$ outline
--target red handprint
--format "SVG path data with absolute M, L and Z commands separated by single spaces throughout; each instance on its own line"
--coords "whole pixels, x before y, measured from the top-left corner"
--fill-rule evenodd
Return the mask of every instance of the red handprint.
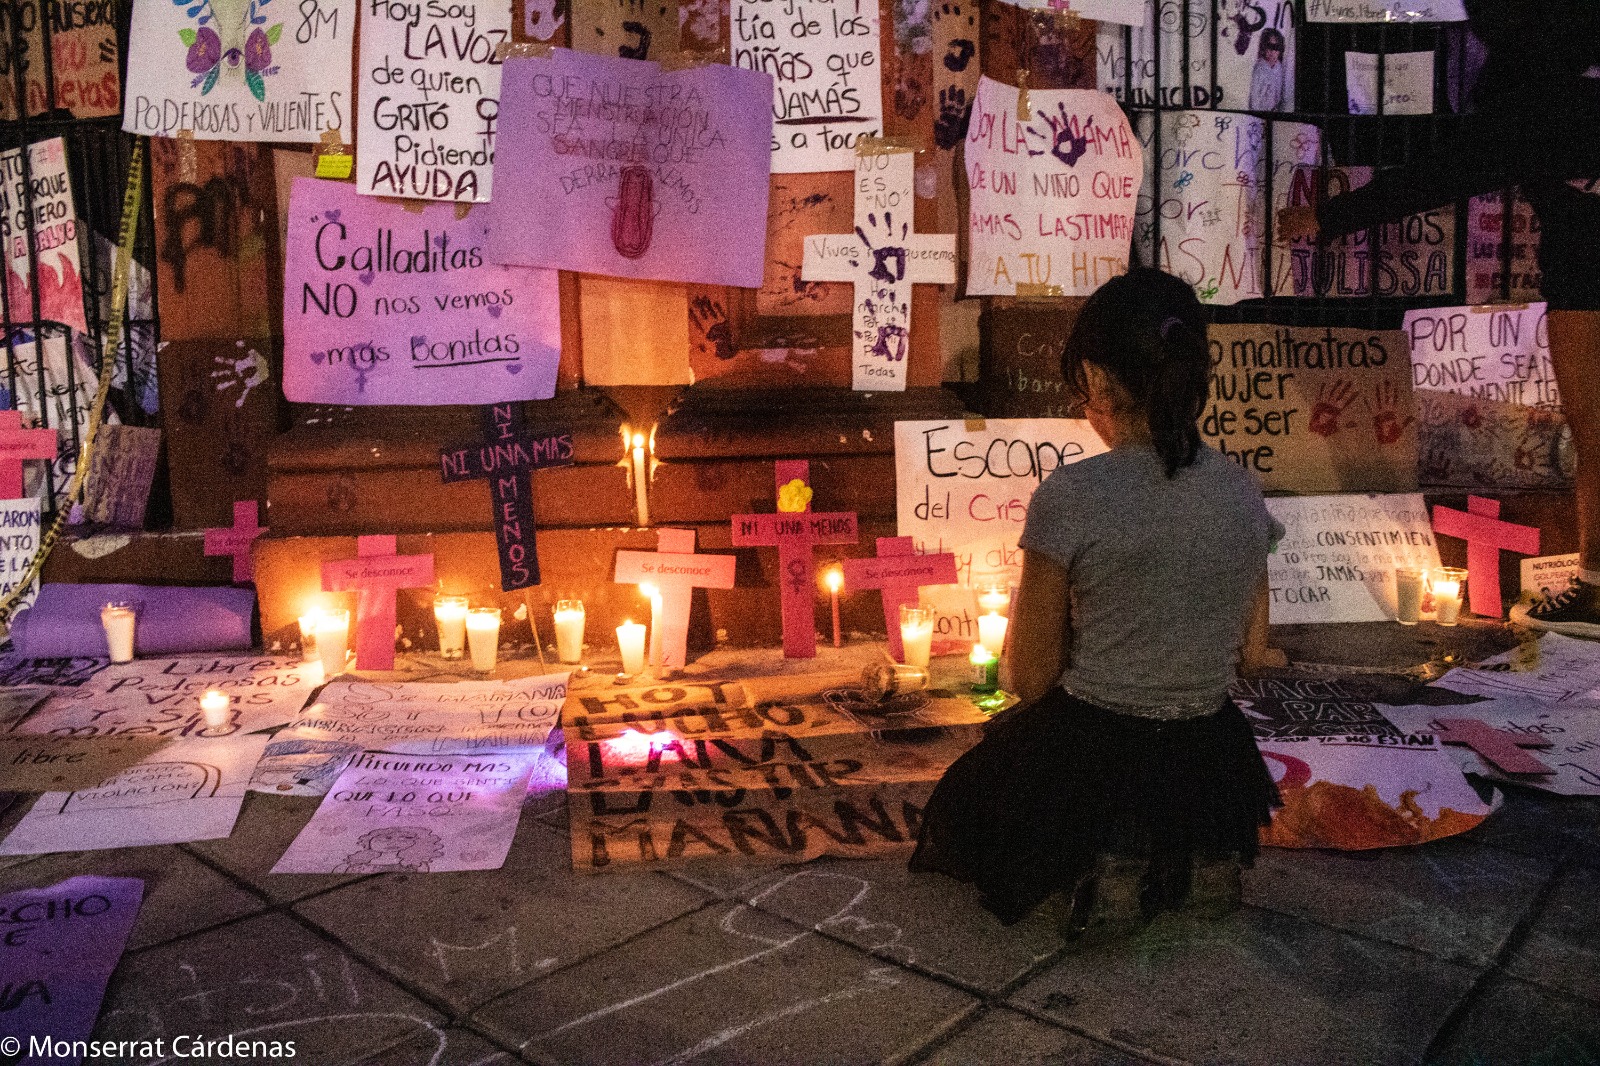
M 1356 392 L 1354 384 L 1348 379 L 1341 379 L 1332 383 L 1325 383 L 1319 388 L 1317 401 L 1313 408 L 1309 424 L 1310 432 L 1323 437 L 1330 437 L 1340 430 L 1340 421 L 1345 411 L 1355 399 Z
M 1365 404 L 1372 417 L 1375 437 L 1379 444 L 1387 446 L 1398 442 L 1406 429 L 1415 422 L 1415 418 L 1408 415 L 1402 423 L 1399 410 L 1400 396 L 1392 382 L 1385 381 L 1379 384 L 1372 395 L 1365 400 Z

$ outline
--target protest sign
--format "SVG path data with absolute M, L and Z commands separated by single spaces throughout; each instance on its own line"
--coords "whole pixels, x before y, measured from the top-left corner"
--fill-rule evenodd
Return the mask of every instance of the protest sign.
M 979 378 L 981 409 L 991 416 L 1005 418 L 1063 418 L 1082 417 L 1081 399 L 1062 377 L 1062 354 L 1084 300 L 1071 298 L 1057 300 L 1021 301 L 1010 307 L 991 306 L 983 311 L 983 347 Z
M 883 136 L 882 79 L 879 6 L 868 0 L 794 0 L 779 7 L 764 0 L 733 0 L 730 29 L 733 66 L 772 75 L 772 174 L 854 170 L 854 149 L 859 138 Z
M 261 142 L 317 142 L 325 130 L 350 129 L 351 53 L 356 27 L 357 0 L 252 0 L 227 3 L 216 0 L 174 4 L 171 0 L 135 0 L 130 30 L 127 95 L 123 130 L 138 135 L 175 137 L 184 130 L 196 138 Z M 388 5 L 377 5 L 369 24 L 387 21 L 376 18 Z
M 23 412 L 23 425 L 28 428 L 82 426 L 89 422 L 99 377 L 88 357 L 88 336 L 77 332 L 66 338 L 58 333 L 46 334 L 42 350 L 30 331 L 14 330 L 10 344 L 0 348 L 0 407 Z M 59 434 L 57 456 L 49 469 L 58 490 L 64 488 L 77 468 L 79 453 L 71 433 Z M 28 464 L 25 474 L 24 496 L 42 496 L 44 492 L 43 464 Z M 117 423 L 114 411 L 106 411 L 105 424 Z
M 1131 62 L 1127 45 L 1130 35 L 1121 24 L 1101 22 L 1096 41 L 1098 85 L 1122 102 L 1138 106 L 1191 107 L 1263 112 L 1295 111 L 1296 32 L 1293 0 L 1217 0 L 1217 21 L 1213 27 L 1211 5 L 1190 3 L 1185 10 L 1183 0 L 1160 0 L 1160 18 L 1143 20 L 1133 32 Z M 1158 87 L 1155 52 L 1157 32 L 1161 59 Z M 1143 0 L 1146 17 L 1155 0 Z
M 1143 148 L 1146 191 L 1139 200 L 1135 239 L 1144 258 L 1191 283 L 1202 302 L 1225 305 L 1264 295 L 1267 190 L 1270 182 L 1275 204 L 1284 203 L 1295 169 L 1316 163 L 1321 137 L 1314 126 L 1208 111 L 1179 111 L 1160 114 L 1160 159 L 1155 156 L 1157 118 L 1143 113 L 1136 127 Z M 1272 271 L 1275 286 L 1281 287 L 1289 270 L 1275 249 Z
M 490 201 L 501 71 L 497 48 L 510 40 L 511 4 L 384 3 L 373 4 L 362 20 L 358 63 L 357 186 L 361 193 L 379 196 L 482 202 Z
M 1400 332 L 1259 325 L 1212 325 L 1208 332 L 1212 366 L 1210 398 L 1200 424 L 1203 435 L 1232 460 L 1260 477 L 1264 489 L 1316 493 L 1347 491 L 1407 491 L 1417 487 L 1417 432 L 1405 338 Z
M 1123 25 L 1145 26 L 1148 16 L 1149 0 L 1019 0 L 1014 6 L 1026 9 L 1051 10 L 1069 13 L 1081 18 Z
M 21 721 L 40 703 L 51 694 L 52 690 L 41 684 L 14 683 L 6 679 L 6 674 L 0 672 L 0 733 L 10 730 Z
M 1571 579 L 1577 576 L 1580 557 L 1578 553 L 1567 553 L 1558 555 L 1524 558 L 1520 560 L 1521 578 L 1521 588 L 1524 594 L 1547 596 L 1558 594 L 1567 588 Z
M 898 534 L 913 537 L 918 553 L 955 553 L 959 586 L 924 589 L 921 602 L 935 609 L 935 645 L 947 650 L 967 649 L 977 640 L 978 594 L 991 587 L 1014 585 L 1020 576 L 1021 552 L 1017 545 L 1034 490 L 1054 469 L 1107 450 L 1087 421 L 1063 419 L 1011 419 L 965 422 L 959 420 L 895 423 Z
M 1414 393 L 1418 420 L 1419 477 L 1423 484 L 1493 491 L 1520 489 L 1563 489 L 1571 486 L 1576 470 L 1576 455 L 1569 427 L 1559 410 L 1460 395 L 1456 392 L 1417 388 Z
M 1600 704 L 1569 702 L 1554 705 L 1535 699 L 1504 698 L 1457 706 L 1429 706 L 1383 707 L 1382 712 L 1406 730 L 1435 731 L 1440 717 L 1481 721 L 1519 741 L 1539 740 L 1550 746 L 1531 753 L 1552 772 L 1546 775 L 1505 774 L 1471 749 L 1451 750 L 1462 769 L 1563 795 L 1574 796 L 1600 796 Z
M 1359 115 L 1418 115 L 1433 113 L 1434 55 L 1433 51 L 1379 54 L 1353 51 L 1345 54 L 1348 113 Z M 1381 107 L 1378 98 L 1380 57 L 1383 69 Z
M 67 165 L 65 141 L 60 136 L 29 145 L 25 181 L 21 147 L 0 153 L 0 239 L 4 240 L 6 269 L 5 294 L 11 323 L 25 323 L 33 318 L 33 300 L 37 296 L 40 319 L 64 324 L 80 332 L 87 332 L 79 241 L 79 227 Z M 30 279 L 38 278 L 37 294 Z M 36 273 L 29 268 L 36 263 Z
M 153 427 L 104 425 L 100 429 L 84 483 L 82 504 L 83 516 L 89 522 L 125 529 L 139 530 L 144 528 L 145 515 L 157 471 L 163 437 L 162 430 Z
M 41 533 L 41 502 L 37 497 L 28 499 L 0 501 L 0 597 L 10 594 L 25 575 L 37 552 Z M 37 594 L 37 578 L 33 578 L 29 589 L 18 602 L 19 607 L 30 607 Z
M 317 701 L 275 735 L 255 773 L 251 788 L 273 794 L 322 795 L 352 755 L 367 750 L 423 755 L 464 754 L 541 749 L 559 720 L 567 684 L 567 674 L 554 674 L 508 681 L 387 684 L 336 681 L 324 688 Z
M 1354 696 L 1345 683 L 1336 678 L 1238 678 L 1229 687 L 1229 694 L 1250 723 L 1254 736 L 1259 740 L 1270 740 L 1322 736 L 1400 736 L 1402 731 L 1387 719 L 1377 704 Z
M 1547 633 L 1538 640 L 1536 661 L 1530 668 L 1517 660 L 1524 659 L 1524 652 L 1519 648 L 1484 660 L 1471 668 L 1459 667 L 1450 671 L 1432 684 L 1437 687 L 1464 694 L 1506 700 L 1530 700 L 1545 703 L 1600 703 L 1600 651 L 1593 642 L 1564 636 L 1556 633 Z
M 15 734 L 0 737 L 0 792 L 40 792 L 91 789 L 107 778 L 116 775 L 149 758 L 171 742 L 165 738 L 141 736 L 123 736 L 107 738 L 87 738 Z
M 1473 196 L 1468 202 L 1467 214 L 1466 299 L 1470 305 L 1504 298 L 1516 301 L 1537 301 L 1541 296 L 1542 274 L 1537 258 L 1541 240 L 1539 221 L 1531 206 L 1518 190 Z M 1508 208 L 1511 216 L 1508 224 L 1506 216 Z
M 1018 120 L 1018 89 L 984 77 L 979 80 L 966 141 L 965 158 L 969 190 L 969 295 L 1015 295 L 1019 284 L 1059 287 L 1060 295 L 1088 295 L 1113 277 L 1126 272 L 1143 156 L 1121 109 L 1108 95 L 1094 90 L 1032 90 L 1028 96 L 1033 115 L 1025 122 Z
M 0 1035 L 19 1050 L 5 1049 L 6 1061 L 21 1066 L 39 1066 L 65 1060 L 66 1055 L 35 1054 L 31 1042 L 44 1036 L 52 1051 L 58 1041 L 70 1045 L 87 1040 L 93 1032 L 108 981 L 115 970 L 138 915 L 144 889 L 142 879 L 77 876 L 48 887 L 24 889 L 0 897 L 0 914 L 6 915 L 7 935 L 0 937 L 0 969 L 6 994 L 0 1014 Z
M 74 689 L 61 691 L 25 722 L 19 732 L 84 737 L 147 735 L 175 739 L 222 738 L 277 726 L 294 719 L 321 678 L 319 668 L 304 663 L 267 657 L 197 656 L 171 659 L 144 659 L 105 668 Z M 233 699 L 228 722 L 220 726 L 208 726 L 200 712 L 199 697 L 210 688 L 223 691 Z
M 0 40 L 9 51 L 19 41 L 27 117 L 62 108 L 80 120 L 119 114 L 122 104 L 118 71 L 117 5 L 106 3 L 63 3 L 50 0 L 13 0 L 0 6 Z M 18 102 L 14 68 L 8 64 L 0 80 L 0 121 L 14 121 L 24 116 Z M 49 62 L 45 61 L 45 30 L 49 31 Z
M 86 790 L 44 793 L 0 845 L 0 855 L 19 855 L 171 844 L 222 838 L 231 834 L 253 769 L 269 738 L 261 734 L 220 739 L 177 739 L 148 758 Z
M 561 344 L 557 276 L 554 271 L 487 263 L 488 213 L 479 208 L 460 216 L 450 205 L 434 204 L 418 210 L 361 196 L 347 183 L 300 178 L 293 185 L 286 255 L 284 392 L 294 402 L 354 404 L 486 404 L 553 397 Z
M 275 865 L 272 873 L 346 873 L 436 872 L 498 869 L 504 862 L 514 836 L 536 755 L 530 753 L 457 756 L 417 756 L 365 753 L 356 757 L 334 784 L 321 805 Z
M 679 50 L 680 5 L 670 0 L 568 0 L 566 7 L 570 10 L 572 48 L 581 52 L 638 60 L 658 60 L 664 57 L 674 57 Z M 547 14 L 551 21 L 524 36 L 553 43 L 552 26 L 561 16 L 557 14 L 558 0 L 523 0 L 526 20 L 531 14 L 543 21 Z M 514 111 L 508 104 L 505 109 L 508 118 Z
M 108 660 L 91 657 L 74 657 L 31 659 L 20 658 L 14 651 L 0 656 L 0 691 L 33 686 L 76 688 L 108 667 Z M 8 715 L 0 709 L 0 727 L 8 724 Z
M 1545 303 L 1522 305 L 1431 308 L 1406 311 L 1403 327 L 1409 340 L 1415 388 L 1453 391 L 1462 395 L 1536 407 L 1555 408 L 1562 403 L 1550 358 L 1547 307 Z
M 761 285 L 771 156 L 771 77 L 718 64 L 668 71 L 653 63 L 559 50 L 549 56 L 508 59 L 502 77 L 502 114 L 495 172 L 497 194 L 488 210 L 487 258 L 493 262 L 566 269 L 622 277 L 753 287 Z
M 1433 735 L 1410 733 L 1399 735 L 1325 736 L 1258 741 L 1258 747 L 1279 789 L 1284 806 L 1273 812 L 1271 825 L 1261 831 L 1261 843 L 1272 847 L 1356 850 L 1413 845 L 1459 834 L 1480 824 L 1495 808 L 1481 799 Z
M 1437 22 L 1466 21 L 1466 15 L 1463 0 L 1307 0 L 1308 21 L 1315 22 L 1346 23 L 1393 22 Z
M 1397 604 L 1394 569 L 1398 566 L 1436 567 L 1440 565 L 1429 513 L 1421 495 L 1346 495 L 1267 498 L 1268 510 L 1287 530 L 1267 563 L 1272 624 L 1393 621 Z

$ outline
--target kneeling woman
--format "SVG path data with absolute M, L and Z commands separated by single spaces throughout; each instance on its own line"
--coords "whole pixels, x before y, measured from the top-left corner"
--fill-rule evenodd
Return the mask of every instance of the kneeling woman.
M 1251 861 L 1277 795 L 1242 713 L 1226 696 L 1237 663 L 1266 657 L 1266 562 L 1274 524 L 1252 477 L 1201 441 L 1197 425 L 1207 395 L 1210 361 L 1202 310 L 1188 285 L 1157 270 L 1136 270 L 1105 285 L 1086 301 L 1063 355 L 1063 373 L 1085 398 L 1085 415 L 1111 450 L 1054 471 L 1034 494 L 1021 541 L 1024 563 L 1010 652 L 1011 685 L 1024 702 L 991 722 L 981 743 L 951 766 L 930 800 L 912 869 L 942 872 L 977 884 L 988 908 L 1009 924 L 1055 893 L 1061 893 L 1066 933 L 1122 931 L 1164 908 L 1221 911 L 1237 905 L 1239 865 Z

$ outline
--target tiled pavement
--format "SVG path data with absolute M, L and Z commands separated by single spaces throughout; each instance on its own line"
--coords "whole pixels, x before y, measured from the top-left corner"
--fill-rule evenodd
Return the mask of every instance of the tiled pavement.
M 264 872 L 315 808 L 316 801 L 251 795 L 231 840 L 184 846 L 41 857 L 0 866 L 0 892 L 83 873 L 132 874 L 147 880 L 147 900 L 102 1012 L 99 1036 L 117 1038 L 193 1033 L 295 1040 L 300 1064 L 483 1066 L 493 1063 L 792 1063 L 1065 1064 L 1214 1063 L 1484 1066 L 1600 1065 L 1600 805 L 1514 789 L 1505 808 L 1476 831 L 1446 842 L 1367 855 L 1268 851 L 1248 882 L 1246 909 L 1219 923 L 1161 920 L 1132 941 L 1081 953 L 1068 950 L 1042 915 L 1003 929 L 954 882 L 908 875 L 899 862 L 824 862 L 795 867 L 714 865 L 668 873 L 572 874 L 562 815 L 549 797 L 531 802 L 505 869 L 488 873 L 354 877 L 273 876 Z

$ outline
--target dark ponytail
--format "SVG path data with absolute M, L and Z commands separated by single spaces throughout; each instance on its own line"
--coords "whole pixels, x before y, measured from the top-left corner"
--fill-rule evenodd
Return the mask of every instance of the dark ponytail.
M 1169 478 L 1196 460 L 1201 444 L 1198 422 L 1203 412 L 1209 384 L 1210 357 L 1203 311 L 1191 287 L 1180 279 L 1152 268 L 1137 268 L 1101 287 L 1085 302 L 1063 353 L 1063 378 L 1083 391 L 1087 362 L 1101 367 L 1128 392 L 1134 406 L 1144 412 L 1155 450 L 1161 458 Z

